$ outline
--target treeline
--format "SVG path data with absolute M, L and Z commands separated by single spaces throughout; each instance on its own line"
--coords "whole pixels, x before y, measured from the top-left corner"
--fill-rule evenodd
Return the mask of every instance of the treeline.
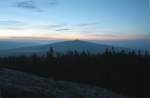
M 97 85 L 101 87 L 106 88 L 113 91 L 121 94 L 138 98 L 139 97 L 143 98 L 150 97 L 149 93 L 150 89 L 149 72 L 150 72 L 149 68 L 150 64 L 150 56 L 147 50 L 144 54 L 140 51 L 137 53 L 133 51 L 129 52 L 125 52 L 124 50 L 117 52 L 112 49 L 106 49 L 106 51 L 102 54 L 91 54 L 87 51 L 79 52 L 75 51 L 64 54 L 55 53 L 55 51 L 51 48 L 50 48 L 46 55 L 40 56 L 37 54 L 33 54 L 29 56 L 24 55 L 20 56 L 16 56 L 6 57 L 0 58 L 0 67 L 10 68 L 19 70 L 36 74 L 42 76 L 49 77 L 60 80 L 67 80 L 79 82 L 83 83 L 87 83 L 93 85 Z

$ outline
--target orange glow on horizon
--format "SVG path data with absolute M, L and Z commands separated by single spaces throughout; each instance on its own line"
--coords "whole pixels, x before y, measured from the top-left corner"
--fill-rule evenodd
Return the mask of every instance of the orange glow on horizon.
M 48 34 L 50 35 L 40 35 L 32 36 L 34 35 L 30 36 L 31 35 L 27 36 L 20 36 L 22 35 L 14 36 L 0 36 L 0 39 L 34 39 L 32 40 L 37 39 L 41 40 L 39 39 L 52 40 L 50 39 L 57 40 L 72 40 L 76 39 L 85 40 L 124 40 L 137 39 L 146 38 L 145 36 L 131 35 L 108 35 L 102 34 L 96 35 L 92 34 L 94 35 L 90 35 L 74 34 L 56 34 L 52 35 Z
M 92 33 L 88 34 L 84 33 L 85 34 L 81 33 L 77 33 L 65 32 L 45 32 L 45 33 L 43 32 L 28 30 L 21 33 L 19 32 L 21 31 L 9 31 L 1 30 L 0 32 L 6 32 L 4 33 L 0 33 L 0 39 L 34 39 L 32 40 L 37 39 L 41 40 L 40 39 L 52 40 L 50 39 L 55 40 L 72 40 L 76 39 L 85 40 L 125 40 L 140 39 L 146 38 L 146 40 L 149 36 L 137 34 L 136 35 L 134 34 L 123 34 L 121 35 L 115 34 L 101 33 L 103 32 L 95 33 L 96 34 Z

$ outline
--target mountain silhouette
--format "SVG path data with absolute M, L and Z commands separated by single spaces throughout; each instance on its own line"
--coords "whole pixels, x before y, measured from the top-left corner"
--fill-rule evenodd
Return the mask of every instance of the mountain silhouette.
M 24 54 L 29 55 L 35 53 L 39 55 L 43 55 L 44 54 L 51 48 L 53 48 L 55 52 L 60 53 L 66 53 L 70 51 L 72 51 L 83 52 L 83 51 L 87 52 L 87 51 L 92 54 L 102 53 L 106 51 L 106 49 L 112 49 L 112 47 L 115 51 L 119 51 L 124 50 L 128 51 L 130 50 L 126 48 L 116 47 L 110 45 L 106 45 L 94 43 L 86 41 L 78 40 L 73 40 L 69 41 L 57 42 L 50 44 L 40 45 L 27 47 L 23 47 L 19 48 L 11 49 L 0 51 L 0 55 L 3 56 L 18 55 L 22 55 Z

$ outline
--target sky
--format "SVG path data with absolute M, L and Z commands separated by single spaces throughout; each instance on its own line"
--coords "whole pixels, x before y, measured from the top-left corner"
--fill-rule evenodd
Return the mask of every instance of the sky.
M 6 39 L 11 38 L 16 39 L 20 38 L 27 39 L 52 39 L 56 40 L 61 39 L 77 39 L 100 40 L 128 40 L 135 39 L 133 40 L 140 39 L 150 39 L 150 0 L 0 0 L 0 39 Z

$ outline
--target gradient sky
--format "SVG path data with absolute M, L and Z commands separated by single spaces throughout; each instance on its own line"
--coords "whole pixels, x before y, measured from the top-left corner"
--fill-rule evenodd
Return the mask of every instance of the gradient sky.
M 150 39 L 150 0 L 0 0 L 0 39 L 11 38 L 23 38 L 56 39 L 90 39 L 103 40 L 103 39 L 107 40 L 115 39 L 119 40 L 122 39 Z

